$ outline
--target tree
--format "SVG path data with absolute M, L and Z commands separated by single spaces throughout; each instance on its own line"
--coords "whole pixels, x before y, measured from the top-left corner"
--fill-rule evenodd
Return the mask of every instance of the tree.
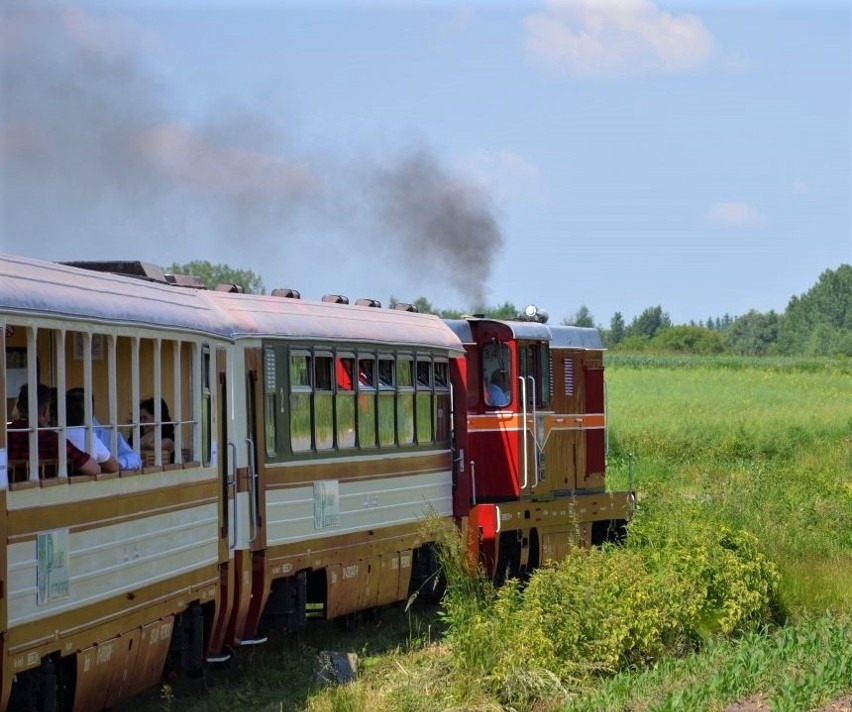
M 848 354 L 849 343 L 852 339 L 852 265 L 841 265 L 836 271 L 827 270 L 821 274 L 816 285 L 803 295 L 791 299 L 779 324 L 778 347 L 780 353 L 792 355 L 839 355 Z
M 642 337 L 649 339 L 653 338 L 661 331 L 672 326 L 670 318 L 668 314 L 663 312 L 660 306 L 646 308 L 638 317 L 633 320 L 627 330 L 626 335 Z
M 726 350 L 718 331 L 700 327 L 681 325 L 671 327 L 663 330 L 651 341 L 650 345 L 654 350 L 705 355 L 719 354 Z
M 242 287 L 245 293 L 260 294 L 265 294 L 265 289 L 261 277 L 250 270 L 236 269 L 224 264 L 214 264 L 205 260 L 196 260 L 182 265 L 174 263 L 163 269 L 168 273 L 174 274 L 191 275 L 198 277 L 207 288 L 212 289 L 221 284 L 236 284 Z
M 724 340 L 729 349 L 735 353 L 743 355 L 765 355 L 773 352 L 776 347 L 778 335 L 779 315 L 773 311 L 763 314 L 755 310 L 751 310 L 746 314 L 733 320 L 730 326 L 725 331 Z
M 609 341 L 612 345 L 616 345 L 622 342 L 625 337 L 625 322 L 621 312 L 616 312 L 611 319 L 610 324 Z
M 581 305 L 572 319 L 568 318 L 563 319 L 562 324 L 583 327 L 594 327 L 595 325 L 593 317 L 587 306 Z

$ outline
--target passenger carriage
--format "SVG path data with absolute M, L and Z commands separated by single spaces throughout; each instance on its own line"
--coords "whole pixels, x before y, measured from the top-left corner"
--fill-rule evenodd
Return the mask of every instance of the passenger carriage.
M 21 384 L 47 383 L 60 393 L 79 385 L 94 397 L 86 403 L 86 438 L 93 438 L 93 415 L 107 428 L 114 450 L 119 431 L 140 442 L 140 398 L 164 399 L 170 407 L 171 423 L 156 414 L 156 445 L 140 470 L 81 477 L 69 472 L 63 448 L 55 462 L 39 461 L 36 428 L 29 428 L 29 458 L 13 462 L 6 457 L 7 428 L 0 428 L 0 676 L 0 707 L 97 711 L 158 682 L 165 666 L 199 673 L 206 657 L 221 659 L 229 647 L 258 641 L 261 627 L 298 628 L 308 616 L 334 617 L 406 597 L 425 541 L 421 527 L 427 513 L 448 519 L 452 516 L 452 405 L 449 363 L 463 352 L 458 339 L 437 317 L 363 306 L 197 290 L 169 285 L 160 269 L 138 263 L 98 265 L 138 272 L 137 278 L 6 256 L 0 258 L 1 389 L 5 394 L 8 420 Z M 68 429 L 61 396 L 52 430 L 62 442 Z M 173 453 L 161 450 L 163 426 L 172 424 L 175 432 Z

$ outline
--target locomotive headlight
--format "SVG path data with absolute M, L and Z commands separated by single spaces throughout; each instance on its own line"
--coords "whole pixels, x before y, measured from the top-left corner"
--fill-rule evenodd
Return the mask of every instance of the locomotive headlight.
M 548 319 L 548 313 L 545 311 L 532 304 L 526 307 L 524 311 L 525 316 L 529 319 L 541 323 L 546 323 Z

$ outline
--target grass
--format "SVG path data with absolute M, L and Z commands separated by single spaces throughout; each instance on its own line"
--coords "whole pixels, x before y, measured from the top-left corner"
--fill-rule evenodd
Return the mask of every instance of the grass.
M 212 687 L 199 697 L 160 698 L 159 708 L 170 712 L 228 710 L 339 712 L 429 712 L 433 710 L 602 711 L 720 710 L 734 701 L 758 694 L 773 712 L 810 709 L 852 685 L 852 360 L 751 359 L 738 357 L 665 357 L 609 355 L 606 362 L 610 434 L 609 475 L 612 488 L 623 488 L 634 477 L 641 507 L 626 548 L 574 555 L 565 565 L 536 576 L 525 587 L 509 586 L 498 591 L 462 578 L 453 579 L 440 617 L 396 611 L 396 622 L 328 638 L 284 638 L 224 677 L 209 676 Z M 325 644 L 360 652 L 360 679 L 347 685 L 322 690 L 314 680 L 312 661 Z

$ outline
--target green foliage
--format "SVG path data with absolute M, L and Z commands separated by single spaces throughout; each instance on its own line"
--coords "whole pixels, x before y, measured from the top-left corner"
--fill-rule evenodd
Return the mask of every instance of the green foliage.
M 799 711 L 813 708 L 852 686 L 852 620 L 828 615 L 810 616 L 794 627 L 785 627 L 772 631 L 756 631 L 737 638 L 722 638 L 709 641 L 702 651 L 663 661 L 650 670 L 629 670 L 604 680 L 593 689 L 579 692 L 563 710 L 567 712 L 622 712 L 626 710 L 652 710 L 656 712 L 696 711 L 719 709 L 759 693 L 770 709 Z
M 566 325 L 590 328 L 596 327 L 595 326 L 594 318 L 586 305 L 581 305 L 573 317 L 563 319 L 562 324 Z
M 683 353 L 706 355 L 718 354 L 724 352 L 725 347 L 718 332 L 714 330 L 693 326 L 674 326 L 660 332 L 652 341 L 654 347 L 658 350 L 666 352 Z
M 647 339 L 652 339 L 663 330 L 672 327 L 671 319 L 668 314 L 663 312 L 660 306 L 646 308 L 639 316 L 635 318 L 627 328 L 625 333 L 626 337 L 643 337 Z
M 218 284 L 236 284 L 241 286 L 246 293 L 259 294 L 265 294 L 265 289 L 261 278 L 251 270 L 237 269 L 224 264 L 214 264 L 205 260 L 196 260 L 182 265 L 174 263 L 163 269 L 168 273 L 190 275 L 200 278 L 205 286 L 211 289 L 215 288 Z
M 852 265 L 841 265 L 836 271 L 827 270 L 821 274 L 816 285 L 804 295 L 792 298 L 781 321 L 778 337 L 778 350 L 783 354 L 822 355 L 841 355 L 852 356 Z
M 612 346 L 620 344 L 625 339 L 626 328 L 623 316 L 621 312 L 616 312 L 611 319 L 610 324 L 610 330 L 604 333 L 607 346 Z
M 629 548 L 575 549 L 564 561 L 536 571 L 524 586 L 512 580 L 496 591 L 480 587 L 448 587 L 444 610 L 452 656 L 461 670 L 490 679 L 496 693 L 506 701 L 507 691 L 516 689 L 517 670 L 537 671 L 538 680 L 552 675 L 564 686 L 587 684 L 591 676 L 648 665 L 667 656 L 681 654 L 711 636 L 751 631 L 772 621 L 777 574 L 748 533 L 730 531 L 701 508 L 678 501 L 678 512 L 661 502 L 643 509 L 630 527 Z
M 773 311 L 763 314 L 751 309 L 746 315 L 736 318 L 725 332 L 724 340 L 729 349 L 736 354 L 749 355 L 766 355 L 772 353 L 777 342 L 780 317 Z

